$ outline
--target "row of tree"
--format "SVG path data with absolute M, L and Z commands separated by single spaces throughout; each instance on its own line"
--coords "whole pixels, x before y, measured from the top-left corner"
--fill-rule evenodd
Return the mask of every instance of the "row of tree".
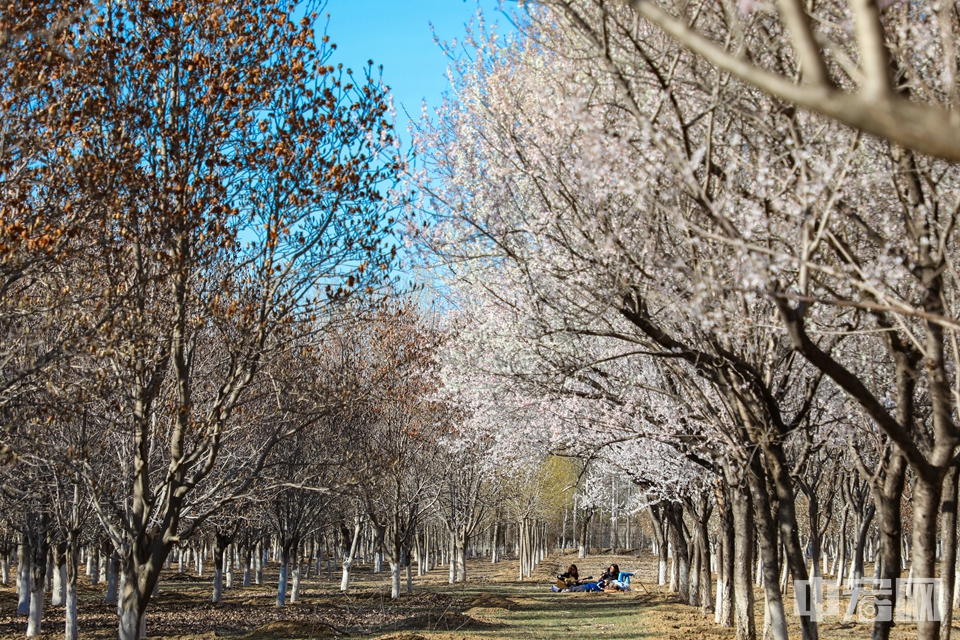
M 266 547 L 280 566 L 277 604 L 297 596 L 305 559 L 338 554 L 346 591 L 357 554 L 366 549 L 391 565 L 392 596 L 400 596 L 403 567 L 426 570 L 438 551 L 447 558 L 453 581 L 465 580 L 469 541 L 482 531 L 494 560 L 514 551 L 522 558 L 520 577 L 528 576 L 555 536 L 545 524 L 568 508 L 572 481 L 544 471 L 542 449 L 497 447 L 486 432 L 466 428 L 466 418 L 478 409 L 444 389 L 443 350 L 453 328 L 391 285 L 396 255 L 394 213 L 404 194 L 393 190 L 404 168 L 386 92 L 372 65 L 358 75 L 331 62 L 335 45 L 315 29 L 322 3 L 136 1 L 128 2 L 14 2 L 0 16 L 0 411 L 4 421 L 0 494 L 5 572 L 15 553 L 21 612 L 29 616 L 27 635 L 40 634 L 46 590 L 66 606 L 66 637 L 77 638 L 77 583 L 82 563 L 118 604 L 119 638 L 139 638 L 165 566 L 213 563 L 214 599 L 219 601 L 237 563 L 248 581 L 261 581 Z
M 436 336 L 409 304 L 391 302 L 388 287 L 394 250 L 389 190 L 403 167 L 385 89 L 372 65 L 358 74 L 330 62 L 335 45 L 315 29 L 322 3 L 153 1 L 124 2 L 12 2 L 0 14 L 0 366 L 0 413 L 3 417 L 3 514 L 8 531 L 21 532 L 21 584 L 32 584 L 29 634 L 39 633 L 48 550 L 66 570 L 68 637 L 75 637 L 75 588 L 79 550 L 109 558 L 119 574 L 119 637 L 140 638 L 146 610 L 166 559 L 203 527 L 234 532 L 236 524 L 218 519 L 229 508 L 254 500 L 275 523 L 284 555 L 304 537 L 304 524 L 338 488 L 360 484 L 361 466 L 351 443 L 355 435 L 379 444 L 378 431 L 409 433 L 412 447 L 444 422 L 429 401 Z M 379 464 L 393 453 L 367 449 Z
M 550 0 L 516 17 L 519 32 L 505 40 L 476 22 L 462 56 L 453 51 L 453 93 L 416 139 L 422 160 L 415 187 L 424 197 L 419 221 L 410 225 L 444 286 L 460 331 L 448 363 L 451 386 L 472 402 L 471 424 L 491 437 L 538 442 L 544 449 L 598 461 L 644 489 L 665 547 L 674 549 L 681 593 L 707 610 L 712 608 L 710 568 L 717 558 L 720 624 L 736 626 L 737 638 L 755 638 L 753 570 L 763 583 L 765 636 L 788 638 L 785 591 L 796 580 L 801 602 L 816 597 L 808 580 L 821 574 L 826 550 L 861 573 L 865 545 L 878 549 L 879 578 L 895 583 L 906 565 L 915 580 L 942 579 L 937 614 L 917 619 L 918 638 L 949 638 L 955 582 L 960 383 L 956 223 L 960 198 L 960 173 L 932 143 L 942 119 L 955 118 L 957 7 L 932 3 L 804 3 L 780 0 L 775 7 L 746 3 Z M 896 613 L 910 606 L 894 593 L 881 597 L 873 638 L 888 638 Z M 803 639 L 819 637 L 817 615 L 800 617 Z M 903 109 L 932 114 L 930 120 L 900 118 Z

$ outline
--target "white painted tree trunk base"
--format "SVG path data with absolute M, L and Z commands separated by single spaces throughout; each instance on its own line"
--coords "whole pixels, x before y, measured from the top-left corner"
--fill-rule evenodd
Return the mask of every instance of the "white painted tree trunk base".
M 293 581 L 290 600 L 292 604 L 299 601 L 301 583 L 301 576 L 302 570 L 298 559 L 294 566 L 293 573 Z
M 287 580 L 287 567 L 285 564 L 280 567 L 278 589 L 276 599 L 276 606 L 285 606 L 286 602 Z
M 62 564 L 59 568 L 55 567 L 53 571 L 53 583 L 51 593 L 51 606 L 59 606 L 63 605 L 65 598 L 66 572 L 66 566 Z
M 391 598 L 396 599 L 400 597 L 401 585 L 401 565 L 397 562 L 390 562 L 391 580 Z
M 223 598 L 223 575 L 221 569 L 215 569 L 214 578 L 214 587 L 213 591 L 212 602 L 217 603 L 222 602 Z
M 22 562 L 18 568 L 18 615 L 29 615 L 30 609 L 30 602 L 31 584 L 30 571 L 28 563 Z
M 77 601 L 77 595 L 76 584 L 75 583 L 68 583 L 66 589 L 65 620 L 65 640 L 78 640 Z
M 120 619 L 118 636 L 118 640 L 139 640 L 146 637 L 146 618 L 145 614 L 139 621 L 136 610 L 130 610 L 124 611 L 120 614 Z
M 39 581 L 39 584 L 34 585 L 30 593 L 30 601 L 27 637 L 32 637 L 40 635 L 44 600 L 44 594 L 43 581 Z

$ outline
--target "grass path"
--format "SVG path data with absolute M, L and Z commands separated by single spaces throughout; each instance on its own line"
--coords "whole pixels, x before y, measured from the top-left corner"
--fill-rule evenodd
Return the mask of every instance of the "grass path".
M 456 620 L 462 624 L 458 628 L 440 619 L 433 627 L 379 635 L 382 640 L 481 640 L 510 638 L 520 640 L 568 640 L 572 637 L 587 640 L 597 640 L 605 638 L 731 637 L 730 630 L 711 629 L 712 623 L 690 607 L 679 604 L 674 597 L 648 584 L 648 592 L 638 582 L 649 582 L 647 572 L 653 570 L 652 561 L 644 562 L 632 557 L 597 556 L 578 561 L 566 555 L 561 563 L 560 558 L 549 558 L 539 565 L 533 579 L 521 583 L 504 571 L 508 566 L 481 569 L 473 581 L 461 586 L 429 585 L 426 589 L 457 593 L 458 598 L 469 605 Z M 597 575 L 599 567 L 615 561 L 624 569 L 641 570 L 631 593 L 554 593 L 548 589 L 561 564 L 576 562 L 582 567 L 581 572 Z
M 433 630 L 418 631 L 423 637 L 477 639 L 506 638 L 546 640 L 565 640 L 573 636 L 587 640 L 603 638 L 637 638 L 648 637 L 643 633 L 642 596 L 634 594 L 590 594 L 586 593 L 556 594 L 539 587 L 505 585 L 492 595 L 488 586 L 486 592 L 476 594 L 471 600 L 471 606 L 463 612 L 464 624 L 458 629 L 445 629 L 442 619 Z M 395 637 L 387 633 L 386 638 Z

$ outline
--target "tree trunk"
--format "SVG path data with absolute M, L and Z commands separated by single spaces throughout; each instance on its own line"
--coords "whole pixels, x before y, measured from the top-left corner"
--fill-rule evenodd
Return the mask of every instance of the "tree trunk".
M 135 576 L 125 576 L 124 585 L 121 601 L 118 640 L 139 640 L 146 636 L 146 621 L 145 612 L 147 599 L 143 595 L 137 585 L 138 581 Z M 128 573 L 125 568 L 124 574 Z
M 146 635 L 146 610 L 151 599 L 157 591 L 160 574 L 172 545 L 159 535 L 140 542 L 137 546 L 125 543 L 122 549 L 122 554 L 116 563 L 122 576 L 119 603 L 119 640 L 139 640 Z
M 950 640 L 955 586 L 955 568 L 957 555 L 957 514 L 958 480 L 960 476 L 957 465 L 953 464 L 950 468 L 944 481 L 944 492 L 941 508 L 941 529 L 942 545 L 939 600 L 939 609 L 941 617 L 941 627 L 940 636 L 941 640 Z
M 455 565 L 455 573 L 454 577 L 456 582 L 464 582 L 466 579 L 466 555 L 467 539 L 466 532 L 462 530 L 455 535 L 454 553 Z
M 875 488 L 874 499 L 875 510 L 878 515 L 878 527 L 880 531 L 880 552 L 882 559 L 882 570 L 881 579 L 889 584 L 889 615 L 877 616 L 884 619 L 875 621 L 872 640 L 889 640 L 897 603 L 897 581 L 900 577 L 902 532 L 901 517 L 901 503 L 905 479 L 906 465 L 904 457 L 895 450 L 891 455 L 882 485 Z
M 65 592 L 65 624 L 64 631 L 66 640 L 77 640 L 78 636 L 77 603 L 78 557 L 80 548 L 78 542 L 79 533 L 77 528 L 71 528 L 67 534 L 67 541 L 64 548 Z M 79 507 L 77 503 L 78 490 L 75 490 L 74 499 L 74 522 L 76 526 L 78 518 L 76 511 Z
M 722 507 L 719 512 L 720 518 L 720 535 L 717 564 L 718 569 L 717 592 L 717 602 L 714 621 L 722 627 L 734 627 L 734 594 L 733 583 L 735 568 L 735 532 L 731 496 L 734 490 L 726 486 Z
M 701 604 L 701 610 L 704 615 L 708 615 L 714 612 L 714 603 L 712 591 L 712 584 L 711 561 L 709 534 L 707 526 L 707 518 L 702 521 L 698 520 L 696 524 L 698 528 L 697 541 L 698 546 L 700 578 L 699 579 L 699 596 Z
M 457 579 L 457 572 L 456 568 L 457 556 L 457 537 L 455 533 L 451 531 L 449 537 L 449 552 L 448 581 L 449 584 L 455 584 Z M 523 568 L 521 565 L 521 577 L 523 577 Z
M 875 513 L 875 506 L 870 503 L 863 518 L 857 540 L 851 570 L 851 580 L 852 590 L 850 604 L 847 613 L 847 618 L 852 617 L 855 613 L 860 590 L 860 582 L 863 577 L 864 555 L 866 540 L 870 525 Z
M 30 609 L 31 579 L 31 559 L 32 555 L 29 543 L 25 534 L 23 540 L 18 548 L 18 615 L 29 615 Z
M 658 580 L 657 584 L 662 586 L 667 584 L 668 559 L 668 545 L 664 531 L 664 520 L 659 506 L 654 505 L 649 508 L 653 527 L 654 536 L 657 544 L 658 566 Z
M 779 559 L 779 547 L 776 530 L 771 513 L 768 489 L 766 485 L 766 471 L 755 457 L 752 466 L 754 473 L 748 475 L 753 492 L 760 561 L 765 599 L 766 627 L 774 640 L 789 640 L 785 613 L 779 585 L 780 572 Z
M 77 547 L 75 539 L 72 535 L 68 542 L 66 550 L 66 561 L 65 565 L 66 573 L 65 622 L 65 640 L 77 640 L 78 636 L 77 611 L 77 590 L 78 568 Z
M 54 555 L 53 582 L 51 592 L 51 606 L 62 606 L 65 598 L 66 569 L 65 562 L 65 550 L 62 548 L 56 550 Z
M 251 586 L 251 564 L 253 561 L 251 549 L 248 544 L 244 546 L 242 553 L 243 573 L 242 582 L 242 586 L 247 587 Z
M 256 550 L 254 555 L 255 569 L 255 574 L 254 581 L 256 585 L 262 585 L 263 583 L 264 555 L 263 542 L 262 538 L 256 542 Z
M 35 558 L 32 569 L 28 626 L 26 636 L 31 637 L 40 635 L 44 600 L 44 574 L 46 570 L 46 563 L 38 563 Z
M 689 603 L 690 597 L 690 588 L 689 575 L 690 561 L 686 536 L 684 532 L 682 507 L 678 504 L 667 504 L 663 508 L 670 533 L 670 538 L 672 545 L 676 570 L 675 572 L 677 592 L 682 600 Z
M 695 538 L 688 545 L 688 555 L 692 559 L 689 574 L 689 594 L 688 605 L 696 607 L 700 606 L 700 583 L 702 556 L 700 548 Z
M 290 601 L 294 603 L 299 601 L 300 595 L 302 568 L 302 555 L 299 548 L 295 552 L 292 565 L 293 567 L 293 582 Z
M 776 511 L 778 519 L 779 532 L 789 567 L 795 581 L 799 581 L 805 585 L 803 597 L 805 602 L 812 604 L 816 598 L 814 590 L 809 583 L 804 554 L 799 538 L 799 528 L 796 513 L 796 500 L 794 488 L 785 454 L 779 440 L 767 440 L 763 446 L 764 452 L 763 462 L 770 472 L 777 501 Z M 819 531 L 819 515 L 817 511 L 816 495 L 814 491 L 809 501 L 811 505 L 811 523 L 813 555 L 815 575 L 820 572 L 818 565 L 820 552 Z M 803 640 L 818 640 L 819 634 L 818 625 L 815 615 L 806 614 L 800 616 L 801 631 Z M 776 601 L 771 604 L 783 608 L 782 598 L 777 585 Z M 787 637 L 786 624 L 784 615 L 783 628 L 783 638 Z M 778 611 L 774 611 L 774 619 L 779 624 Z
M 391 560 L 389 563 L 391 575 L 391 598 L 396 599 L 400 597 L 401 589 L 401 565 L 399 561 L 395 560 Z
M 587 551 L 587 536 L 589 524 L 595 514 L 596 510 L 593 506 L 585 509 L 580 524 L 580 530 L 578 552 L 578 558 L 581 559 L 586 557 Z
M 846 537 L 847 523 L 849 515 L 849 509 L 845 508 L 841 519 L 841 523 L 838 541 L 837 556 L 835 560 L 837 574 L 836 575 L 836 585 L 838 589 L 842 587 L 846 568 L 845 565 L 847 560 L 846 555 Z
M 109 539 L 103 539 L 101 543 L 99 556 L 100 560 L 99 570 L 99 582 L 109 582 L 110 563 L 110 559 L 114 553 L 114 549 L 112 543 Z
M 942 488 L 942 477 L 926 478 L 919 474 L 914 486 L 914 500 L 913 543 L 911 569 L 914 579 L 930 579 L 935 577 L 937 524 Z M 933 593 L 933 584 L 928 585 L 913 585 L 917 620 L 917 640 L 939 640 L 940 624 L 937 608 L 938 604 Z
M 223 596 L 223 558 L 222 554 L 218 554 L 214 559 L 215 563 L 213 585 L 213 591 L 212 602 L 217 603 L 222 602 Z
M 734 605 L 737 640 L 756 640 L 753 582 L 751 574 L 753 562 L 754 538 L 755 533 L 753 511 L 749 491 L 744 487 L 732 487 L 730 492 L 734 528 L 735 550 L 733 590 L 734 594 Z
M 97 542 L 90 545 L 87 552 L 88 556 L 88 564 L 91 568 L 89 574 L 91 586 L 98 586 L 100 581 L 100 567 L 101 559 L 100 546 Z
M 105 560 L 107 572 L 107 583 L 106 602 L 109 604 L 115 604 L 119 602 L 118 593 L 118 585 L 119 575 L 117 569 L 117 561 L 115 555 L 106 556 Z
M 44 592 L 47 569 L 47 557 L 49 550 L 49 545 L 47 541 L 45 524 L 40 524 L 32 536 L 31 545 L 32 554 L 30 572 L 30 599 L 27 635 L 29 637 L 40 635 L 44 601 Z
M 960 609 L 960 589 L 957 588 L 957 585 L 960 584 L 960 554 L 956 554 L 958 555 L 957 561 L 955 562 L 954 579 L 954 592 L 953 609 Z
M 413 595 L 412 570 L 411 563 L 409 557 L 405 564 L 406 580 L 406 592 L 408 596 Z
M 234 573 L 233 550 L 234 546 L 232 543 L 224 550 L 224 563 L 226 567 L 225 584 L 225 589 L 232 589 L 234 586 Z
M 278 587 L 276 599 L 276 606 L 285 606 L 288 581 L 288 567 L 290 559 L 291 546 L 294 545 L 292 541 L 283 544 L 280 553 L 280 569 Z
M 362 524 L 358 518 L 355 522 L 352 538 L 348 554 L 343 560 L 342 565 L 342 576 L 340 588 L 340 592 L 347 592 L 350 582 L 351 569 L 359 548 L 361 534 L 362 528 Z

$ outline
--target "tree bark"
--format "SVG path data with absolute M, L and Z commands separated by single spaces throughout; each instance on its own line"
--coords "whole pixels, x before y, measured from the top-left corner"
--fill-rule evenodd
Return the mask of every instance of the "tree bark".
M 65 597 L 66 577 L 66 562 L 65 558 L 66 546 L 61 544 L 52 549 L 53 555 L 53 569 L 51 595 L 51 606 L 59 606 L 63 605 Z
M 212 602 L 217 603 L 222 602 L 223 596 L 223 555 L 219 553 L 215 559 L 215 566 L 213 584 L 213 589 Z
M 362 524 L 358 518 L 355 522 L 351 543 L 348 554 L 342 561 L 342 577 L 340 587 L 340 592 L 345 592 L 349 589 L 350 577 L 352 566 L 359 548 L 360 538 L 362 530 Z
M 119 578 L 117 553 L 114 551 L 111 555 L 105 556 L 104 560 L 106 564 L 107 574 L 107 582 L 106 603 L 111 604 L 118 603 L 118 584 Z
M 259 585 L 263 584 L 264 555 L 263 542 L 262 538 L 257 541 L 255 555 L 254 554 L 255 568 L 255 584 Z
M 847 614 L 848 618 L 855 614 L 860 588 L 860 583 L 863 578 L 864 556 L 866 541 L 870 525 L 875 513 L 875 505 L 869 504 L 867 510 L 862 520 L 855 548 L 851 571 L 851 579 L 852 591 L 850 605 Z
M 41 635 L 41 628 L 44 599 L 44 574 L 46 571 L 46 567 L 45 563 L 38 563 L 34 557 L 34 562 L 31 568 L 31 583 L 28 626 L 26 636 L 31 637 Z
M 922 579 L 935 578 L 937 522 L 942 490 L 942 477 L 926 478 L 919 473 L 914 486 L 914 500 L 913 543 L 911 569 L 914 578 Z M 931 589 L 924 587 L 915 588 L 915 605 L 917 609 L 917 640 L 939 640 L 940 622 L 935 614 L 938 604 Z
M 65 640 L 77 640 L 79 632 L 77 614 L 77 591 L 78 569 L 78 552 L 77 535 L 75 531 L 69 531 L 65 555 L 66 586 L 65 607 Z
M 300 597 L 301 580 L 302 570 L 302 555 L 299 549 L 297 549 L 294 555 L 292 566 L 293 568 L 293 582 L 290 601 L 292 603 L 298 602 Z
M 882 559 L 882 567 L 881 580 L 890 586 L 889 605 L 889 616 L 880 616 L 888 619 L 875 621 L 872 640 L 889 640 L 896 608 L 897 584 L 901 571 L 901 540 L 902 536 L 901 513 L 901 502 L 905 479 L 906 461 L 898 451 L 892 451 L 888 463 L 883 483 L 874 492 L 875 511 L 878 515 L 878 527 L 880 531 L 880 552 Z
M 734 596 L 734 606 L 737 640 L 755 640 L 756 636 L 753 583 L 751 573 L 754 561 L 753 557 L 755 532 L 752 503 L 749 493 L 745 487 L 732 487 L 730 492 L 734 529 L 735 549 L 733 590 Z
M 455 571 L 454 577 L 456 582 L 464 582 L 466 579 L 466 550 L 468 542 L 466 532 L 462 527 L 461 530 L 456 533 L 454 537 L 455 542 L 454 547 Z
M 276 606 L 285 606 L 286 602 L 286 597 L 288 585 L 288 569 L 290 560 L 291 550 L 295 545 L 297 541 L 285 541 L 280 551 L 280 574 L 276 599 Z
M 709 511 L 705 519 L 695 521 L 698 529 L 697 538 L 697 543 L 699 559 L 699 597 L 701 605 L 701 611 L 705 616 L 714 612 L 714 603 L 712 591 L 712 584 L 711 561 L 709 534 L 707 526 L 709 515 Z
M 243 574 L 242 579 L 242 587 L 250 587 L 252 582 L 251 573 L 251 565 L 253 561 L 252 552 L 248 542 L 243 548 L 242 553 Z
M 734 591 L 733 584 L 735 568 L 735 532 L 731 496 L 733 489 L 726 487 L 725 493 L 717 497 L 722 500 L 722 505 L 719 511 L 720 531 L 717 565 L 718 569 L 717 592 L 717 604 L 715 614 L 715 622 L 722 627 L 734 627 Z
M 214 573 L 212 602 L 217 603 L 222 602 L 224 587 L 224 578 L 225 562 L 229 562 L 226 552 L 228 547 L 232 540 L 230 536 L 222 534 L 218 529 L 215 533 L 214 566 Z
M 657 577 L 658 585 L 662 586 L 667 584 L 668 559 L 668 545 L 664 531 L 664 523 L 661 511 L 659 505 L 652 505 L 649 509 L 653 526 L 654 536 L 657 543 L 658 569 Z
M 941 531 L 942 543 L 939 602 L 939 609 L 941 617 L 941 625 L 940 636 L 941 640 L 950 640 L 951 632 L 955 583 L 955 568 L 957 555 L 957 515 L 958 481 L 960 477 L 957 464 L 953 464 L 948 471 L 944 481 L 944 493 L 941 506 Z
M 231 543 L 224 552 L 224 564 L 226 565 L 225 586 L 226 589 L 232 589 L 234 586 L 234 572 L 235 568 L 233 558 L 234 545 Z
M 88 560 L 87 564 L 91 567 L 89 574 L 91 586 L 98 586 L 100 581 L 100 565 L 101 561 L 100 546 L 98 543 L 93 543 L 88 548 L 87 552 L 88 556 Z
M 774 640 L 789 640 L 785 613 L 779 585 L 780 572 L 779 553 L 779 545 L 770 507 L 768 489 L 766 485 L 766 472 L 756 458 L 751 466 L 754 472 L 748 476 L 753 490 L 755 513 L 765 600 L 766 623 L 767 629 Z
M 391 598 L 396 599 L 400 597 L 401 591 L 401 562 L 391 560 L 389 563 L 391 576 Z
M 18 548 L 18 615 L 29 615 L 30 609 L 31 577 L 31 560 L 32 554 L 27 536 L 23 533 L 23 539 Z
M 784 451 L 779 441 L 772 441 L 768 439 L 763 446 L 764 454 L 763 461 L 772 478 L 777 501 L 777 511 L 780 538 L 783 544 L 789 568 L 795 581 L 800 581 L 806 592 L 803 596 L 808 604 L 814 601 L 814 590 L 809 583 L 804 554 L 799 538 L 799 528 L 796 515 L 795 493 Z M 819 631 L 816 616 L 807 614 L 800 616 L 801 631 L 803 640 L 818 640 Z M 812 523 L 813 535 L 816 539 L 814 562 L 819 560 L 818 522 Z M 776 581 L 780 611 L 773 611 L 775 623 L 780 624 L 778 616 L 783 610 L 782 598 L 779 594 L 779 585 Z M 816 502 L 815 493 L 810 500 L 811 505 Z M 786 637 L 785 620 L 784 616 L 784 637 Z
M 38 520 L 36 526 L 31 531 L 31 538 L 30 595 L 29 615 L 27 633 L 27 637 L 40 636 L 44 601 L 44 592 L 47 569 L 47 557 L 49 550 L 49 544 L 46 529 L 46 517 L 41 516 Z
M 847 550 L 846 537 L 847 525 L 849 514 L 849 509 L 845 508 L 841 518 L 841 523 L 838 540 L 837 549 L 837 556 L 835 560 L 836 568 L 836 585 L 839 590 L 843 585 L 843 580 L 845 576 L 846 564 L 846 548 Z
M 663 507 L 670 530 L 670 537 L 673 549 L 677 582 L 677 590 L 681 599 L 689 604 L 690 596 L 689 571 L 690 563 L 687 542 L 683 527 L 682 506 L 675 504 L 670 504 Z

